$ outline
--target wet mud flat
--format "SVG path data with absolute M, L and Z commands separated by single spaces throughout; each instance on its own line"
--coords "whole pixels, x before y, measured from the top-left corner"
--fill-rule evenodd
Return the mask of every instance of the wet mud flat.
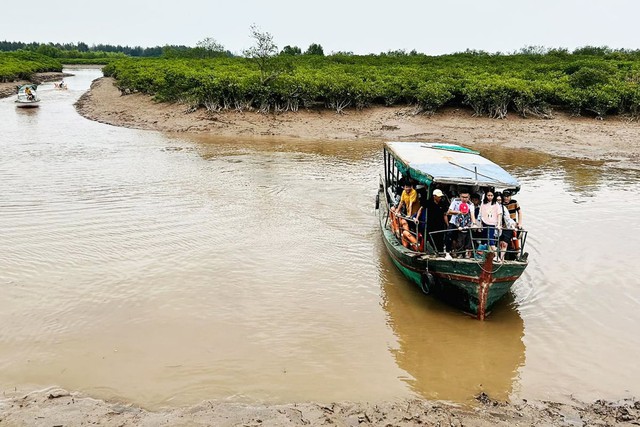
M 405 400 L 397 402 L 365 403 L 295 403 L 279 405 L 252 405 L 237 403 L 207 401 L 195 406 L 152 412 L 126 404 L 100 401 L 58 389 L 49 389 L 22 396 L 16 396 L 0 401 L 0 426 L 65 426 L 95 424 L 110 426 L 201 425 L 232 426 L 294 426 L 319 425 L 359 426 L 363 425 L 386 426 L 442 425 L 451 426 L 519 426 L 542 425 L 583 426 L 640 425 L 640 402 L 633 400 L 610 402 L 599 400 L 590 404 L 566 404 L 550 402 L 529 402 L 525 400 L 513 403 L 495 401 L 483 393 L 476 397 L 478 404 L 474 407 L 466 407 L 447 403 L 422 400 Z

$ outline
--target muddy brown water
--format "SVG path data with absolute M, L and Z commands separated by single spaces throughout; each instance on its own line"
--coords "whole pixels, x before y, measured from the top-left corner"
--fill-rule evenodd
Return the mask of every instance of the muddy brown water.
M 113 127 L 84 119 L 75 112 L 73 103 L 101 73 L 97 70 L 74 70 L 67 91 L 56 91 L 51 83 L 41 86 L 42 108 L 25 111 L 16 109 L 11 98 L 0 102 L 0 391 L 23 393 L 54 385 L 100 398 L 131 402 L 151 409 L 194 404 L 206 399 L 259 403 L 395 400 L 413 396 L 467 403 L 482 390 L 496 399 L 525 398 L 565 401 L 640 396 L 640 369 L 636 363 L 640 347 L 640 263 L 636 262 L 640 233 L 640 175 L 602 162 L 575 161 L 525 151 L 481 150 L 521 180 L 524 190 L 514 198 L 521 202 L 529 235 L 530 266 L 508 297 L 485 322 L 479 322 L 419 292 L 395 269 L 385 252 L 374 213 L 374 200 L 381 160 L 380 141 L 308 141 L 256 138 L 171 135 Z

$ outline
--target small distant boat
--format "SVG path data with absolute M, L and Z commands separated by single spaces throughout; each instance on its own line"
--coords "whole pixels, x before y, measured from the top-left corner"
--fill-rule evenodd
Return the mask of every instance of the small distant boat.
M 37 84 L 26 84 L 17 87 L 17 99 L 15 100 L 17 108 L 34 108 L 39 107 L 40 99 L 37 94 Z
M 510 291 L 512 285 L 523 273 L 528 264 L 528 254 L 524 250 L 527 232 L 523 230 L 515 230 L 512 244 L 506 252 L 504 261 L 498 263 L 495 259 L 497 254 L 488 249 L 481 229 L 463 229 L 462 233 L 470 233 L 471 248 L 462 248 L 451 256 L 438 247 L 436 241 L 442 242 L 443 230 L 430 231 L 419 224 L 412 233 L 414 245 L 403 244 L 403 231 L 398 232 L 394 222 L 398 215 L 390 211 L 399 199 L 402 189 L 402 183 L 408 179 L 420 186 L 420 191 L 425 201 L 431 198 L 436 188 L 456 192 L 463 190 L 476 193 L 483 190 L 508 189 L 514 195 L 520 190 L 520 183 L 501 167 L 482 156 L 477 152 L 455 144 L 411 142 L 388 142 L 383 146 L 384 174 L 381 178 L 376 203 L 384 243 L 392 261 L 405 276 L 418 285 L 424 293 L 434 295 L 482 321 L 490 313 L 494 304 Z
M 62 90 L 67 90 L 68 88 L 67 84 L 63 81 L 59 82 L 55 82 L 54 84 L 54 88 Z

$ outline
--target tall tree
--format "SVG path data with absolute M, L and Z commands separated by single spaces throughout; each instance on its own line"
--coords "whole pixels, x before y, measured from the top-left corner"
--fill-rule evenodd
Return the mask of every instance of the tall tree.
M 285 71 L 277 59 L 278 49 L 277 45 L 273 42 L 273 36 L 267 32 L 262 32 L 254 23 L 250 28 L 250 35 L 255 41 L 255 45 L 243 51 L 244 55 L 256 63 L 261 73 L 261 83 L 266 84 L 275 78 L 280 74 Z
M 202 51 L 204 57 L 210 57 L 221 56 L 225 54 L 225 50 L 223 45 L 215 40 L 214 38 L 208 37 L 196 43 L 196 49 Z

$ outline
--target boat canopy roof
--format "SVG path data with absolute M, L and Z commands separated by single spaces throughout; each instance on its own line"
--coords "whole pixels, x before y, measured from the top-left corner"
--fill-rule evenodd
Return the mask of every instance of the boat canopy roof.
M 17 88 L 18 92 L 21 93 L 26 92 L 24 91 L 28 88 L 33 91 L 35 91 L 36 90 L 38 85 L 36 84 L 24 84 L 22 85 L 18 85 Z
M 483 157 L 478 152 L 456 144 L 417 142 L 386 142 L 385 147 L 394 158 L 396 165 L 403 175 L 407 175 L 423 184 L 428 185 L 432 183 L 463 184 L 470 186 L 486 186 L 508 188 L 519 190 L 520 184 L 515 178 L 498 165 Z

